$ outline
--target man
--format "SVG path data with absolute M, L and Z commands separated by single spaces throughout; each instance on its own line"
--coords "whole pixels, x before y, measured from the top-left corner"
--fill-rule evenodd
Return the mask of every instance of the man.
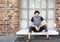
M 31 18 L 30 29 L 29 27 L 28 39 L 27 41 L 30 41 L 31 33 L 32 31 L 37 32 L 42 32 L 40 31 L 45 30 L 47 40 L 48 39 L 49 39 L 48 31 L 46 26 L 46 22 L 42 16 L 39 16 L 40 12 L 39 11 L 35 11 L 34 14 L 35 15 Z

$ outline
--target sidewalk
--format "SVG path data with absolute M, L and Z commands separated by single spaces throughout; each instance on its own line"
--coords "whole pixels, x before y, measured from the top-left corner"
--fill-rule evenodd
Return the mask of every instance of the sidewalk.
M 55 35 L 49 36 L 53 39 L 50 40 L 46 40 L 46 37 L 45 36 L 37 35 L 36 36 L 32 36 L 31 39 L 31 41 L 29 42 L 60 42 L 60 35 Z M 19 36 L 16 38 L 17 37 L 12 35 L 10 36 L 0 36 L 0 42 L 26 42 L 27 36 Z
M 5 36 L 0 36 L 0 42 L 14 42 L 16 38 L 16 36 L 12 35 L 3 35 Z
M 32 36 L 31 41 L 29 42 L 60 42 L 60 35 L 54 35 L 49 37 L 53 38 L 50 40 L 46 40 L 45 36 Z M 16 37 L 18 38 L 14 41 L 17 42 L 26 42 L 27 37 L 26 36 L 24 37 Z

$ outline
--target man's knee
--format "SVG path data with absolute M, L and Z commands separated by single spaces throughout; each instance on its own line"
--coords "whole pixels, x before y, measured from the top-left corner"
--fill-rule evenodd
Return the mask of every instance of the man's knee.
M 48 32 L 46 24 L 44 27 L 46 33 L 47 32 Z
M 28 27 L 31 28 L 33 28 L 33 26 Z
M 47 26 L 45 25 L 42 27 L 47 28 Z
M 29 31 L 31 34 L 32 30 L 32 26 L 29 27 Z

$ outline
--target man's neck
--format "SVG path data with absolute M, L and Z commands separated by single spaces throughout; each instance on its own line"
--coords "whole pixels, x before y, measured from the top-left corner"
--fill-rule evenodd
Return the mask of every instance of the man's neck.
M 38 20 L 39 16 L 38 17 L 35 16 Z

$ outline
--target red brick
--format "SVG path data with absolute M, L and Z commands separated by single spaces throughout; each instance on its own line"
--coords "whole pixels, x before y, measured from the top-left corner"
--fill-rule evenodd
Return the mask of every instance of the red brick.
M 56 0 L 56 2 L 60 2 L 60 0 Z

